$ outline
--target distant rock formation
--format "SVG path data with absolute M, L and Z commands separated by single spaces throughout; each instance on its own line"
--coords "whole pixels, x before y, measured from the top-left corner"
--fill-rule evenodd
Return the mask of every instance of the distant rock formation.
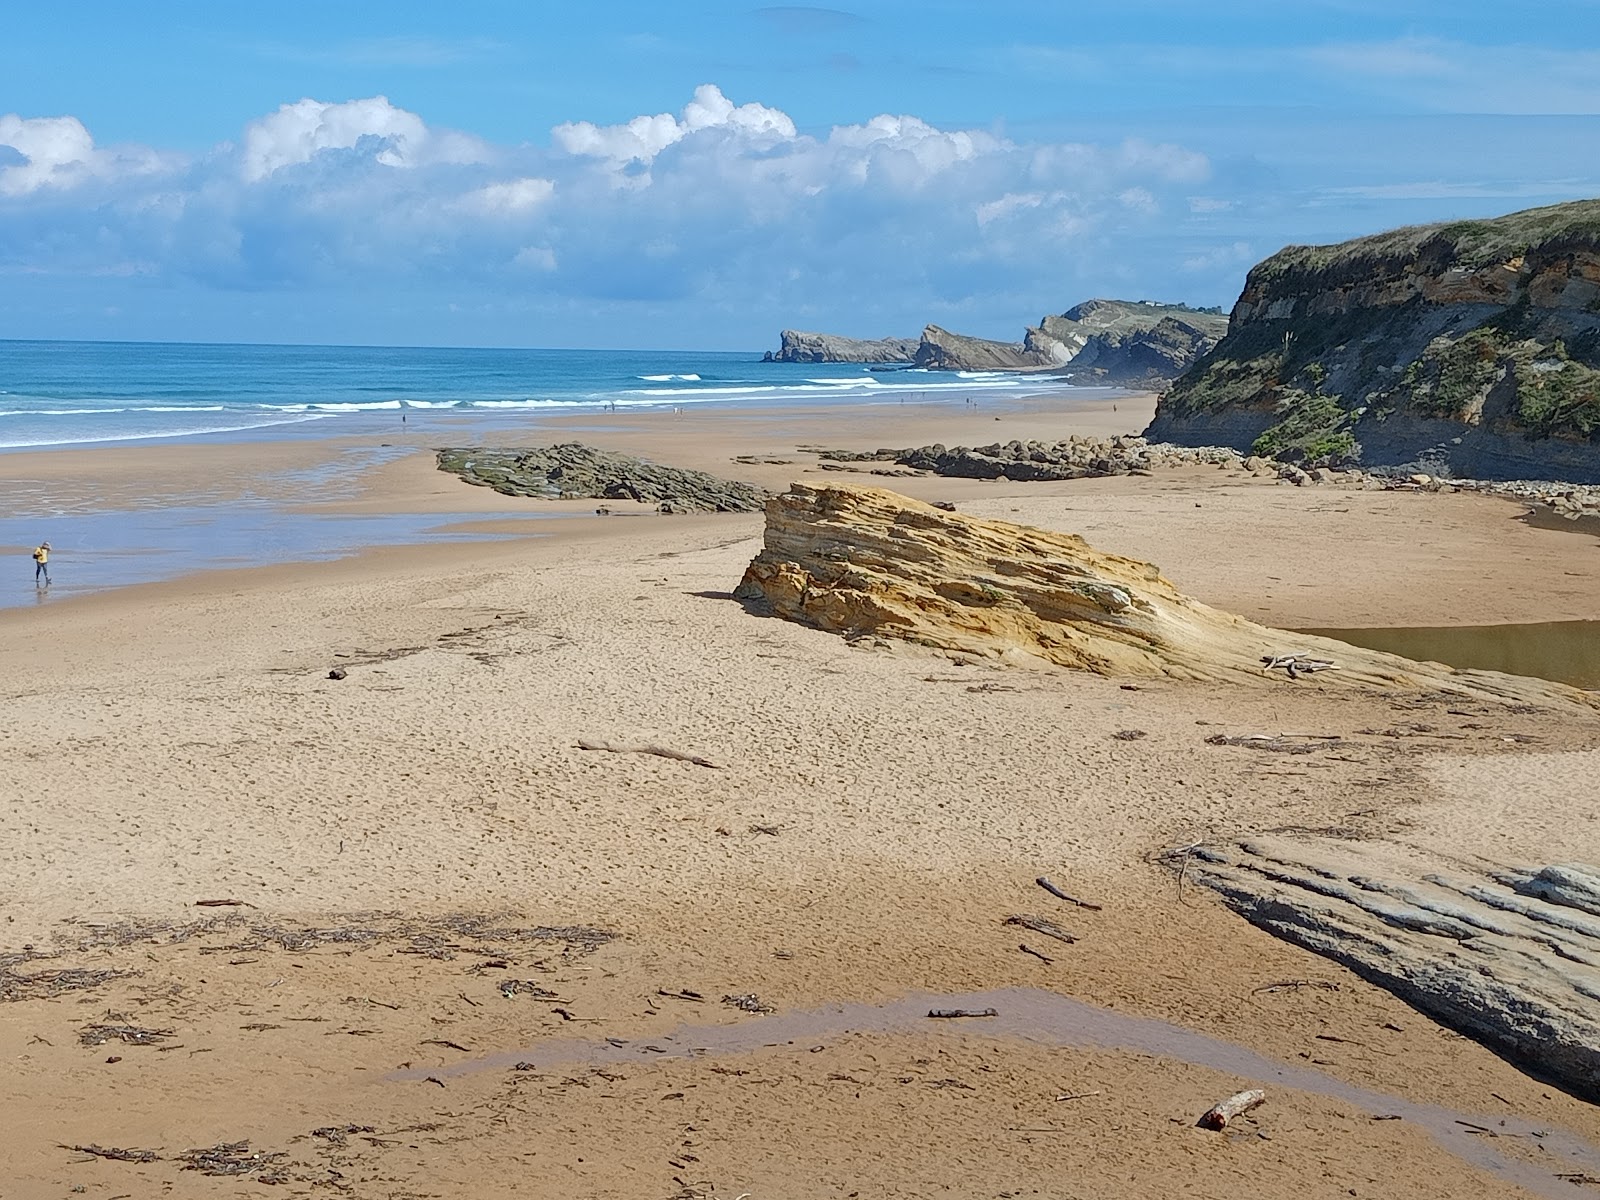
M 875 487 L 795 485 L 766 504 L 765 547 L 747 568 L 735 594 L 787 618 L 845 635 L 879 635 L 955 652 L 1093 671 L 1102 675 L 1239 682 L 1257 686 L 1298 686 L 1263 668 L 1263 659 L 1294 653 L 1330 658 L 1339 669 L 1318 673 L 1315 686 L 1364 686 L 1395 690 L 1437 690 L 1466 696 L 1589 708 L 1600 708 L 1600 697 L 1557 684 L 1491 672 L 1460 671 L 1257 625 L 1184 596 L 1150 564 L 1096 551 L 1080 537 L 957 514 Z
M 1489 479 L 1540 478 L 1600 484 L 1600 201 L 1590 200 L 1519 212 L 1502 218 L 1410 227 L 1330 246 L 1289 246 L 1251 269 L 1223 340 L 1178 380 L 1162 399 L 1147 435 L 1156 440 L 1227 445 L 1314 463 L 1358 461 L 1366 465 L 1415 465 L 1432 473 Z
M 919 341 L 890 338 L 866 341 L 821 334 L 783 330 L 779 352 L 766 352 L 762 361 L 811 362 L 907 363 L 926 369 L 962 371 L 1059 371 L 1081 382 L 1119 386 L 1154 387 L 1169 383 L 1215 345 L 1228 326 L 1222 313 L 1146 301 L 1090 300 L 1027 330 L 1022 342 L 1007 342 L 961 335 L 931 324 L 925 327 Z
M 544 447 L 489 449 L 480 447 L 444 449 L 437 451 L 438 469 L 457 474 L 467 483 L 488 487 L 505 494 L 535 498 L 627 500 L 654 505 L 661 512 L 715 511 L 720 512 L 753 512 L 762 506 L 769 493 L 746 483 L 723 480 L 701 471 L 661 466 L 625 455 L 598 450 L 577 442 Z
M 1530 1067 L 1592 1103 L 1600 1100 L 1600 869 L 1580 864 L 1517 870 L 1433 857 L 1415 847 L 1334 837 L 1263 835 L 1224 845 L 1194 847 L 1186 852 L 1186 875 L 1220 892 L 1232 909 L 1269 932 L 1339 962 L 1443 1023 Z
M 1048 316 L 1027 333 L 1024 345 L 1028 352 L 1068 371 L 1074 379 L 1127 386 L 1159 386 L 1171 382 L 1212 349 L 1227 331 L 1228 319 L 1222 313 L 1144 301 L 1089 300 L 1058 316 Z
M 1050 364 L 1026 349 L 1022 343 L 1011 343 L 971 337 L 954 333 L 930 324 L 924 328 L 914 359 L 915 365 L 929 369 L 979 371 L 996 370 L 1009 371 L 1042 369 Z
M 861 340 L 820 333 L 785 330 L 780 335 L 780 350 L 775 354 L 768 350 L 761 361 L 805 363 L 842 362 L 892 364 L 910 364 L 915 358 L 919 343 L 915 338 L 885 338 L 873 340 Z

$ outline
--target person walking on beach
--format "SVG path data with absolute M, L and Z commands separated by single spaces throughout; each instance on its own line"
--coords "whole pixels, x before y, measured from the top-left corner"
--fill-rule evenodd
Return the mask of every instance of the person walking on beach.
M 44 541 L 33 551 L 32 556 L 36 564 L 36 587 L 42 579 L 44 586 L 49 586 L 51 582 L 48 567 L 48 561 L 51 547 L 49 541 Z

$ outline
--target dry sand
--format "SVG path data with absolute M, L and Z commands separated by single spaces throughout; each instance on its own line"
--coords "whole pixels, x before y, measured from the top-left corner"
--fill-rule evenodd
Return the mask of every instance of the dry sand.
M 1538 1137 L 1437 1136 L 1340 1086 L 1446 1109 L 1492 1132 L 1502 1118 L 1600 1141 L 1600 1115 L 1331 964 L 1255 931 L 1149 860 L 1166 848 L 1263 828 L 1339 826 L 1524 863 L 1598 857 L 1592 770 L 1600 728 L 1585 718 L 1299 684 L 1256 691 L 1018 671 L 858 643 L 748 613 L 728 595 L 760 540 L 759 516 L 575 519 L 558 534 L 509 543 L 380 550 L 341 563 L 218 573 L 1 614 L 0 951 L 61 954 L 11 963 L 13 994 L 0 1004 L 1 1197 L 255 1194 L 392 1196 L 1484 1196 L 1584 1193 Z M 1553 620 L 1600 617 L 1600 558 L 1591 539 L 1520 524 L 1516 506 L 1480 497 L 1294 489 L 1210 470 L 1048 486 L 872 478 L 979 514 L 1083 532 L 1100 548 L 1147 558 L 1205 601 L 1284 627 Z M 1044 398 L 1004 415 L 889 405 L 859 413 L 647 414 L 566 422 L 559 434 L 769 484 L 821 476 L 798 444 L 860 448 L 1136 430 L 1149 402 L 1083 412 Z M 423 453 L 372 470 L 356 498 L 307 496 L 302 473 L 361 444 L 153 448 L 12 457 L 21 476 L 130 503 L 173 489 L 255 489 L 360 511 L 512 513 L 526 505 L 440 476 Z M 1206 1034 L 1239 1049 L 1204 1061 L 1177 1033 L 1162 1047 L 1099 1048 L 1069 1021 L 1044 1040 L 913 1018 L 872 1033 L 829 1025 L 831 1006 L 1032 987 Z M 1262 1074 L 1243 1051 L 1327 1075 L 1326 1093 L 1268 1083 L 1269 1103 L 1227 1135 L 1193 1127 L 1205 1107 Z M 1347 735 L 1340 754 L 1285 757 L 1205 744 L 1205 735 L 1287 729 Z M 260 1170 L 221 1179 L 182 1169 L 182 1151 L 242 1140 L 279 1157 Z M 718 764 L 580 750 L 578 738 L 660 743 Z M 1483 1146 L 1531 1163 L 1542 1187 L 1526 1191 L 1479 1163 Z M 156 1044 L 79 1043 L 91 1023 L 171 1031 Z M 1001 923 L 1010 913 L 1046 913 L 1080 936 L 1069 946 Z M 673 1032 L 682 1024 L 752 1028 L 753 1047 Z M 1041 872 L 1102 909 L 1064 906 L 1033 884 Z M 70 1146 L 152 1150 L 156 1162 L 108 1161 Z M 778 1012 L 767 1018 L 721 1002 L 748 993 Z M 793 460 L 735 467 L 734 454 Z M 459 917 L 498 913 L 498 932 Z

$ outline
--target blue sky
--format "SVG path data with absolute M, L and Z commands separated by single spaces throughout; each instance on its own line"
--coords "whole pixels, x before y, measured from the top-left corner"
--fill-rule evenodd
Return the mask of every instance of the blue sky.
M 70 35 L 58 9 L 13 4 L 0 45 L 0 337 L 764 349 L 785 326 L 866 336 L 913 335 L 928 321 L 984 336 L 1019 338 L 1025 325 L 1094 295 L 1231 305 L 1250 265 L 1286 244 L 1331 241 L 1408 223 L 1487 215 L 1600 194 L 1600 0 L 1549 0 L 1514 21 L 1503 2 L 1118 0 L 1117 4 L 878 2 L 829 7 L 702 3 L 312 3 L 247 5 L 75 3 Z

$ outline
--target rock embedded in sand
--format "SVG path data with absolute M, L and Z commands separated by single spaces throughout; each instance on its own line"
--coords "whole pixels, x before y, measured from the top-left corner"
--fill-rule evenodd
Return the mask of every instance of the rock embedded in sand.
M 632 500 L 653 505 L 663 512 L 751 512 L 759 510 L 768 493 L 750 484 L 720 479 L 705 472 L 659 465 L 632 456 L 599 450 L 579 443 L 567 443 L 544 447 L 492 449 L 486 448 L 450 448 L 437 451 L 438 469 L 458 474 L 467 483 L 489 487 L 504 494 L 536 498 Z
M 1259 686 L 1374 687 L 1392 690 L 1436 690 L 1463 695 L 1564 706 L 1600 707 L 1600 697 L 1558 684 L 1492 672 L 1462 671 L 1267 627 L 1205 605 L 1179 592 L 1154 565 L 1098 551 L 1075 535 L 965 516 L 875 487 L 798 484 L 766 504 L 765 547 L 748 566 L 735 594 L 791 620 L 851 636 L 880 635 L 948 651 L 1086 670 L 1109 676 L 1229 681 Z M 1304 652 L 1334 662 L 1339 669 L 1292 682 L 1263 670 L 1263 658 Z
M 1411 846 L 1331 837 L 1263 835 L 1220 847 L 1196 847 L 1186 852 L 1186 875 L 1218 891 L 1232 908 L 1258 927 L 1345 965 L 1435 1019 L 1536 1070 L 1589 1101 L 1600 1099 L 1600 868 L 1573 864 L 1525 871 L 1491 866 L 1479 871 Z

